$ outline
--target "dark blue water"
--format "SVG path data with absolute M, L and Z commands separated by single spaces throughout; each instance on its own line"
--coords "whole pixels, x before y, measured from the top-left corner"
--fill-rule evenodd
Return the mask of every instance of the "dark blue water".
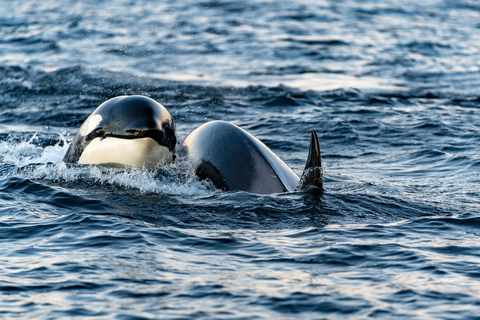
M 179 319 L 306 319 L 385 318 L 408 319 L 480 319 L 480 4 L 474 0 L 442 1 L 306 1 L 121 1 L 2 1 L 0 12 L 0 318 L 43 319 L 75 318 L 126 319 L 174 318 Z M 319 133 L 325 176 L 323 195 L 304 192 L 265 195 L 212 190 L 207 183 L 198 181 L 184 161 L 160 170 L 146 171 L 70 165 L 60 162 L 75 132 L 90 113 L 107 98 L 127 94 L 149 95 L 167 107 L 177 123 L 179 142 L 194 128 L 209 120 L 224 120 L 233 122 L 260 138 L 300 175 L 306 160 L 311 128 Z

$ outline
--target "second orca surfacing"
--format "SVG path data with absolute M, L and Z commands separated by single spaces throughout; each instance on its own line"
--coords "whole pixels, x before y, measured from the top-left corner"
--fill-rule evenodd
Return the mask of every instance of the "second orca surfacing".
M 216 187 L 225 191 L 243 191 L 260 194 L 267 194 L 302 190 L 310 187 L 322 189 L 323 185 L 323 178 L 321 166 L 320 150 L 316 132 L 312 130 L 310 148 L 307 163 L 301 178 L 284 162 L 261 141 L 243 129 L 233 124 L 223 121 L 211 121 L 202 125 L 191 132 L 182 143 L 182 147 L 186 149 L 188 158 L 193 161 L 196 168 L 196 174 L 201 180 L 210 179 Z

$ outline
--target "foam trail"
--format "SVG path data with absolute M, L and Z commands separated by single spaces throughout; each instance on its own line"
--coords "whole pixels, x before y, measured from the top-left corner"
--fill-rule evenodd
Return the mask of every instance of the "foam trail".
M 179 162 L 161 169 L 153 170 L 143 170 L 134 168 L 82 165 L 68 165 L 62 161 L 63 157 L 69 146 L 62 135 L 57 144 L 43 148 L 37 144 L 39 142 L 36 133 L 27 141 L 16 142 L 12 141 L 6 141 L 0 142 L 0 158 L 5 165 L 13 167 L 3 171 L 4 176 L 19 174 L 25 178 L 35 180 L 48 180 L 57 183 L 93 183 L 101 185 L 108 185 L 137 190 L 143 193 L 151 193 L 181 195 L 202 195 L 209 194 L 216 191 L 209 183 L 198 181 L 190 165 L 184 162 Z
M 135 189 L 143 193 L 171 194 L 172 195 L 203 195 L 215 192 L 208 183 L 201 182 L 193 175 L 174 175 L 178 170 L 175 164 L 161 170 L 143 170 L 136 168 L 113 168 L 105 166 L 95 166 L 87 165 L 69 166 L 62 162 L 54 164 L 45 164 L 39 165 L 25 173 L 28 178 L 35 179 L 50 180 L 58 183 L 75 182 L 93 182 L 100 185 L 110 185 L 128 189 Z
M 63 136 L 60 133 L 60 141 L 56 144 L 52 146 L 47 146 L 44 148 L 38 144 L 39 140 L 36 133 L 27 141 L 23 141 L 19 142 L 8 140 L 0 142 L 0 159 L 2 162 L 18 166 L 24 166 L 37 163 L 53 163 L 62 161 L 64 154 L 68 148 L 68 144 Z

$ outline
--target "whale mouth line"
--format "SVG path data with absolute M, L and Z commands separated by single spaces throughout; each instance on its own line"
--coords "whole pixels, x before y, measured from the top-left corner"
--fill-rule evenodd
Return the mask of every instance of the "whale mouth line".
M 99 127 L 94 130 L 88 135 L 87 139 L 91 141 L 96 138 L 104 139 L 110 137 L 122 139 L 131 139 L 150 138 L 155 141 L 161 146 L 164 146 L 168 148 L 170 152 L 174 152 L 177 142 L 176 137 L 174 131 L 170 128 L 166 127 L 162 130 L 158 129 L 128 129 L 124 131 L 124 133 L 111 132 L 102 127 Z

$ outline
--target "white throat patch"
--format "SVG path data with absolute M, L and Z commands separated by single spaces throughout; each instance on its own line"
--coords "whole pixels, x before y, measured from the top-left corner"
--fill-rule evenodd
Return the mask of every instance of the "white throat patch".
M 102 139 L 96 138 L 90 142 L 81 155 L 78 161 L 79 164 L 103 164 L 110 163 L 123 164 L 128 166 L 132 166 L 143 169 L 150 169 L 169 164 L 173 162 L 173 154 L 167 147 L 161 146 L 151 138 L 125 139 L 110 137 Z

